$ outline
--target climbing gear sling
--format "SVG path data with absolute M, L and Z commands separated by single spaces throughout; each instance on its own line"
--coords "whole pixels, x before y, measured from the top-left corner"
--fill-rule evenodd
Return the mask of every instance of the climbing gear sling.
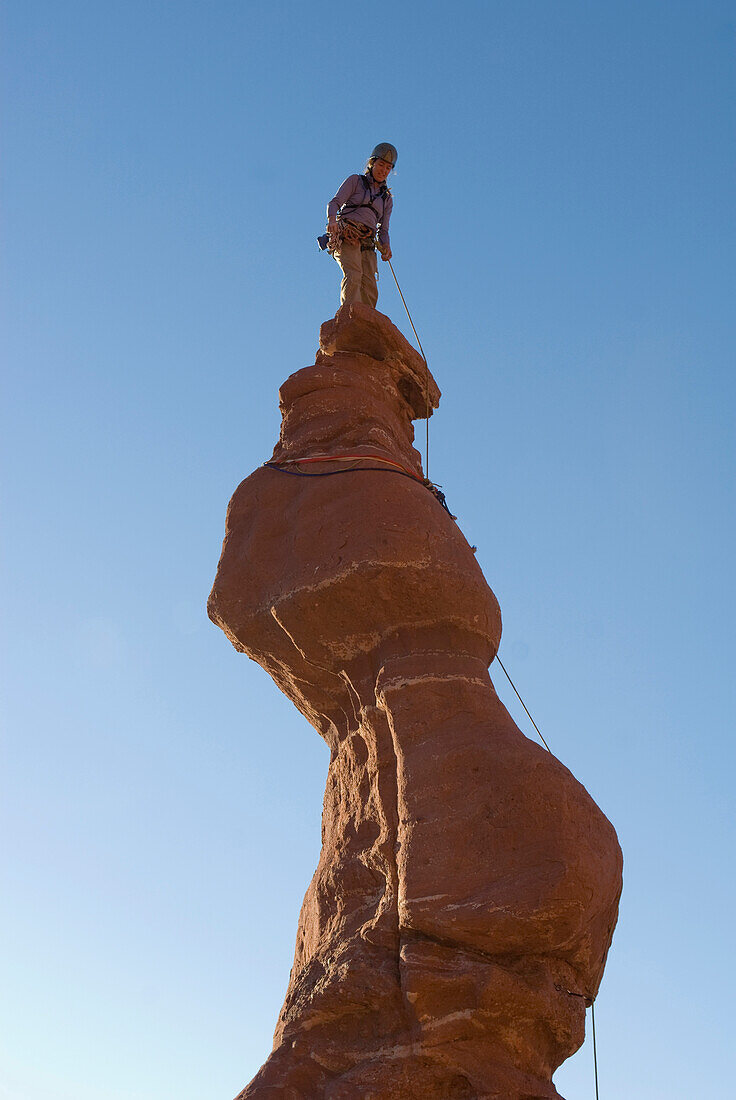
M 368 226 L 345 219 L 341 219 L 337 224 L 336 230 L 326 249 L 330 252 L 338 251 L 343 244 L 350 246 L 359 246 L 362 251 L 369 250 L 375 250 L 376 245 L 375 238 L 375 231 L 371 230 Z

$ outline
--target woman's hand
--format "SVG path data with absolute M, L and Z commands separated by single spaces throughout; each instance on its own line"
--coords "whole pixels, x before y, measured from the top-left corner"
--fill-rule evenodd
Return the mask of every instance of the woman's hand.
M 383 261 L 389 261 L 392 257 L 392 251 L 389 245 L 381 249 L 381 256 Z

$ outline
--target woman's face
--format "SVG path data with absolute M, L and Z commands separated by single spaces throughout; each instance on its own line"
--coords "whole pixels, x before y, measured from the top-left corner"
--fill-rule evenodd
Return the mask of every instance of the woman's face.
M 378 157 L 374 162 L 371 170 L 373 175 L 374 179 L 380 183 L 385 181 L 393 167 L 393 165 L 388 161 Z

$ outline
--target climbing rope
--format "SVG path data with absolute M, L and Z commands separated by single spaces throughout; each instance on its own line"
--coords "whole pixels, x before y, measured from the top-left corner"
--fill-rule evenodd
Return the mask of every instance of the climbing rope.
M 594 999 L 582 994 L 564 988 L 564 992 L 573 996 L 582 997 L 589 1005 L 591 1012 L 593 1057 L 594 1063 L 595 1089 L 596 1100 L 599 1100 L 598 1068 L 597 1063 L 597 1047 L 595 1022 Z M 549 746 L 543 736 L 501 660 L 497 653 L 495 657 L 536 731 L 545 748 L 551 753 Z M 562 987 L 556 985 L 556 988 L 562 991 Z
M 423 484 L 425 479 L 394 460 L 377 454 L 370 453 L 368 454 L 323 454 L 294 458 L 283 458 L 276 461 L 278 465 L 300 465 L 318 462 L 335 461 L 353 461 L 372 460 L 382 462 L 393 467 Z M 273 460 L 263 465 L 270 465 L 275 464 Z
M 533 725 L 539 737 L 547 751 L 551 753 L 551 750 L 530 713 L 499 656 L 496 653 L 496 659 L 507 678 L 511 686 Z
M 348 473 L 371 472 L 394 473 L 411 479 L 430 491 L 452 519 L 456 521 L 456 517 L 451 513 L 441 488 L 433 483 L 427 478 L 423 478 L 392 461 L 376 455 L 331 456 L 324 456 L 263 462 L 263 466 L 291 476 L 310 478 L 335 476 Z M 284 468 L 284 464 L 292 465 L 313 462 L 351 460 L 363 460 L 365 459 L 375 460 L 387 463 L 391 468 L 382 467 L 353 466 L 342 469 L 310 473 Z
M 594 1068 L 595 1080 L 595 1090 L 596 1100 L 599 1100 L 598 1074 L 597 1059 L 596 1034 L 595 1023 L 594 1001 L 592 999 L 591 1002 L 592 1038 L 593 1046 Z
M 395 281 L 400 296 L 405 309 L 420 350 L 423 359 L 425 363 L 426 375 L 425 374 L 426 424 L 425 457 L 425 473 L 427 478 L 429 478 L 429 419 L 431 413 L 429 391 L 429 371 L 427 359 L 397 278 L 390 259 L 389 258 L 388 263 Z

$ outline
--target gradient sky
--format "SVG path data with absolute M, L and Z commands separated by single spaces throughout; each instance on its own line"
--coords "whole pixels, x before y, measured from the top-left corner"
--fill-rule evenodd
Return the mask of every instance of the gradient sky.
M 4 560 L 3 943 L 1 1100 L 229 1100 L 265 1060 L 291 966 L 299 904 L 317 861 L 327 748 L 260 669 L 235 652 L 204 615 L 230 494 L 270 453 L 278 432 L 277 387 L 314 358 L 319 325 L 337 308 L 338 268 L 315 247 L 327 200 L 380 140 L 397 144 L 393 262 L 444 399 L 431 427 L 430 475 L 441 484 L 503 608 L 502 657 L 551 747 L 615 823 L 626 857 L 621 915 L 596 1009 L 601 1100 L 719 1100 L 730 1095 L 734 968 L 734 535 L 733 484 L 736 8 L 715 0 L 523 0 L 336 5 L 285 0 L 6 0 L 4 7 Z M 590 1040 L 554 1077 L 566 1100 L 594 1097 Z M 389 274 L 381 280 L 379 307 L 411 334 Z M 494 665 L 496 687 L 524 732 L 535 734 Z

